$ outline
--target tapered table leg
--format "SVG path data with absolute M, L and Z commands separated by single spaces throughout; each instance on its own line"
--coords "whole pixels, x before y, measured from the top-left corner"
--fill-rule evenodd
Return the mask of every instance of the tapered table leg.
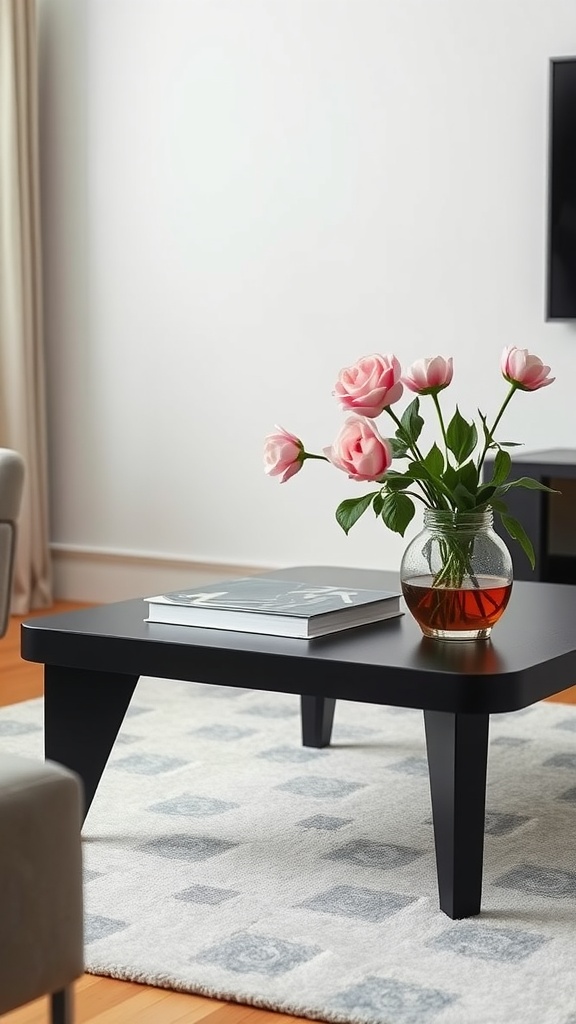
M 457 919 L 479 914 L 481 903 L 489 715 L 485 714 L 461 714 L 431 711 L 424 712 L 434 828 L 440 907 L 450 918 Z
M 138 680 L 138 676 L 73 669 L 51 665 L 45 665 L 45 700 L 44 704 L 45 756 L 75 771 L 81 778 L 84 786 L 85 814 L 87 814 Z
M 320 748 L 330 745 L 336 700 L 331 698 L 301 695 L 301 707 L 302 741 L 304 746 Z

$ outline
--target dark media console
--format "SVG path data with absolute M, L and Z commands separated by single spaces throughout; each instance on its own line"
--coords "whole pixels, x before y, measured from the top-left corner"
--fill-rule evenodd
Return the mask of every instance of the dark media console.
M 522 488 L 513 488 L 505 495 L 509 513 L 521 523 L 533 544 L 536 555 L 535 570 L 531 569 L 529 561 L 519 545 L 502 529 L 499 518 L 495 515 L 495 529 L 508 546 L 512 557 L 515 579 L 555 583 L 576 584 L 576 449 L 552 449 L 523 455 L 514 455 L 509 480 L 518 479 L 523 476 L 531 477 L 562 493 L 556 494 Z M 483 479 L 488 480 L 492 473 L 491 464 L 487 460 Z

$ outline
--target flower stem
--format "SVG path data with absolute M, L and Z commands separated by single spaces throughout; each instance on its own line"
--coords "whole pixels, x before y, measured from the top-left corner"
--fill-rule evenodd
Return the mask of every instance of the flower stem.
M 445 448 L 445 452 L 446 464 L 449 465 L 449 453 L 447 437 L 444 421 L 441 408 L 439 401 L 437 392 L 432 392 L 431 396 L 434 402 L 437 412 Z
M 423 503 L 427 508 L 429 507 L 428 502 L 421 495 L 416 492 L 409 490 L 405 490 L 401 493 L 403 493 L 417 499 Z
M 430 485 L 427 481 L 423 480 L 414 481 L 418 484 L 428 500 L 430 507 L 442 507 L 441 503 L 444 501 L 444 496 L 441 492 L 440 496 L 434 493 L 434 485 Z M 408 446 L 413 456 L 413 461 L 424 462 L 423 456 L 415 442 L 411 442 Z M 403 435 L 405 432 L 401 422 L 390 407 L 386 407 L 386 410 L 397 425 Z M 439 485 L 448 496 L 448 501 L 443 503 L 445 508 L 450 508 L 450 495 L 448 491 L 439 480 Z
M 510 390 L 505 398 L 499 411 L 489 432 L 491 438 L 493 438 L 494 432 L 500 421 L 511 399 L 518 388 L 517 383 L 511 383 Z M 478 478 L 480 478 L 480 474 L 489 446 L 489 441 L 487 438 L 484 447 L 478 463 Z

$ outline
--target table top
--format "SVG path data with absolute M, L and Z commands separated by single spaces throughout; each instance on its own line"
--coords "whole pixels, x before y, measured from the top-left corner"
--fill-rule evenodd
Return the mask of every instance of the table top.
M 576 684 L 576 588 L 568 585 L 515 581 L 507 610 L 488 641 L 440 641 L 424 638 L 409 612 L 400 617 L 308 640 L 146 622 L 147 606 L 141 598 L 61 614 L 36 617 L 22 624 L 22 655 L 25 660 L 80 670 L 88 681 L 92 671 L 195 681 L 452 712 L 489 713 L 516 710 Z M 275 577 L 342 586 L 399 589 L 398 575 L 374 570 L 318 566 L 298 566 L 266 574 Z
M 520 475 L 527 475 L 541 479 L 547 477 L 563 479 L 572 479 L 576 477 L 576 449 L 556 448 L 530 452 L 521 452 L 515 449 L 510 452 L 512 460 L 512 476 L 516 478 Z M 493 452 L 489 452 L 486 459 L 486 463 L 491 464 L 495 457 Z
M 512 452 L 512 458 L 514 462 L 520 462 L 535 465 L 546 465 L 557 468 L 576 465 L 576 450 L 568 448 L 556 448 L 530 452 Z

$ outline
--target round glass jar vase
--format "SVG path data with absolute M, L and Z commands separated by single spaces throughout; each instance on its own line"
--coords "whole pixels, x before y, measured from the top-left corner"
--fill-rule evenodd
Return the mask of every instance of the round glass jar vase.
M 456 512 L 425 509 L 424 528 L 409 544 L 402 558 L 400 573 L 402 592 L 408 609 L 419 625 L 425 636 L 442 640 L 479 640 L 488 638 L 494 625 L 503 614 L 510 598 L 513 577 L 511 557 L 507 547 L 494 530 L 492 510 L 468 512 Z

